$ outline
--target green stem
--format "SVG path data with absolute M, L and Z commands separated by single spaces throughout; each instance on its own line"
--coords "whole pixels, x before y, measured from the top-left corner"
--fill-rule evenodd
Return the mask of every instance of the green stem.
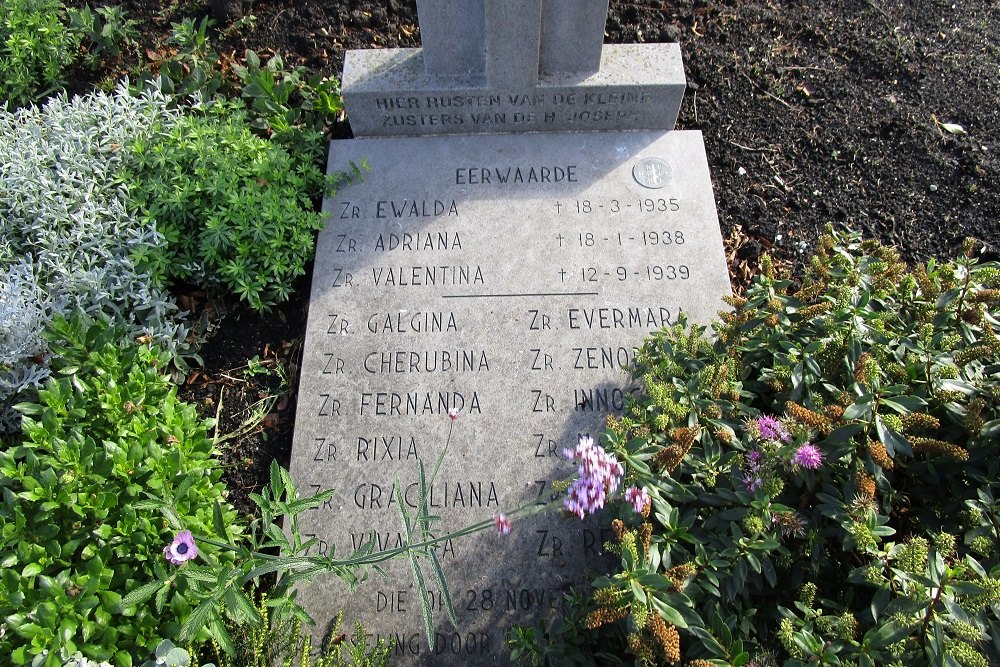
M 940 600 L 941 595 L 944 589 L 945 583 L 943 581 L 939 583 L 933 599 L 928 607 L 927 611 L 920 630 L 919 643 L 921 646 L 925 646 L 928 627 L 933 615 L 934 609 Z
M 422 550 L 449 540 L 455 539 L 479 532 L 493 525 L 492 518 L 465 527 L 453 532 L 417 543 L 339 561 L 316 556 L 316 561 L 329 570 L 369 565 L 391 559 L 414 550 Z M 527 516 L 544 511 L 553 501 L 542 504 L 532 501 L 511 511 L 508 516 L 513 517 L 522 515 Z M 244 552 L 241 548 L 228 543 L 201 536 L 194 536 L 197 541 L 235 552 Z M 250 550 L 250 557 L 272 562 L 280 561 L 283 557 Z

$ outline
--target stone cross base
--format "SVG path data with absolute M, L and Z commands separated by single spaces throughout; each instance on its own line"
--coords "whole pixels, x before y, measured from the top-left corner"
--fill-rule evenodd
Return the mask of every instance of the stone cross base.
M 443 76 L 427 73 L 424 49 L 390 49 L 347 51 L 341 93 L 356 137 L 571 131 L 673 130 L 686 85 L 679 45 L 675 44 L 637 44 L 633 45 L 604 45 L 597 72 L 539 74 L 533 83 L 491 83 L 496 77 L 487 77 L 474 71 Z

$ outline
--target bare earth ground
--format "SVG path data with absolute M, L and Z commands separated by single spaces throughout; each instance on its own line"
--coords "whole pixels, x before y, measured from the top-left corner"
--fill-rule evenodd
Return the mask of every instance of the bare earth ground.
M 606 43 L 680 42 L 689 86 L 678 127 L 703 131 L 735 289 L 747 283 L 764 251 L 790 266 L 804 259 L 826 223 L 843 223 L 897 247 L 909 261 L 952 255 L 965 235 L 981 239 L 986 257 L 996 259 L 1000 250 L 1000 3 L 995 0 L 833 0 L 816 4 L 784 0 L 677 0 L 673 2 L 611 0 Z M 294 413 L 295 369 L 304 329 L 309 287 L 308 276 L 299 281 L 293 300 L 265 318 L 233 305 L 203 349 L 204 365 L 179 392 L 212 417 L 220 406 L 220 431 L 232 431 L 247 418 L 250 405 L 287 387 L 289 393 L 272 407 L 264 423 L 225 443 L 227 475 L 237 505 L 247 509 L 244 493 L 259 488 L 272 457 L 287 465 Z M 217 27 L 211 38 L 215 50 L 239 59 L 247 48 L 338 77 L 346 49 L 420 45 L 414 0 L 259 0 L 244 2 L 245 21 Z M 138 23 L 144 49 L 153 48 L 168 36 L 171 22 L 210 13 L 206 0 L 98 0 L 90 4 L 118 4 Z M 335 132 L 338 137 L 351 136 L 346 122 Z M 109 65 L 107 74 L 137 63 Z M 279 365 L 286 370 L 287 384 L 273 370 Z M 247 368 L 247 360 L 257 356 L 263 365 Z

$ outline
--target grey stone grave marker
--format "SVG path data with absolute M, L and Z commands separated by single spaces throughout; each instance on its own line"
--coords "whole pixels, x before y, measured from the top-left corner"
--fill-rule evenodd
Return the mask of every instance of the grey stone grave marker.
M 701 134 L 671 130 L 685 82 L 676 45 L 643 45 L 651 48 L 600 46 L 607 0 L 568 3 L 557 0 L 420 0 L 423 49 L 347 53 L 343 93 L 357 139 L 332 143 L 329 170 L 342 171 L 363 160 L 371 166 L 361 181 L 346 185 L 323 205 L 330 220 L 318 243 L 300 382 L 291 472 L 304 492 L 335 488 L 333 500 L 302 518 L 303 532 L 319 539 L 317 550 L 344 557 L 374 536 L 379 547 L 394 548 L 403 540 L 393 490 L 396 479 L 412 512 L 419 460 L 429 468 L 448 446 L 429 500 L 441 535 L 551 494 L 551 482 L 571 476 L 576 466 L 561 455 L 584 433 L 599 434 L 607 413 L 619 411 L 633 385 L 627 370 L 643 337 L 686 313 L 693 322 L 708 322 L 730 287 Z M 505 636 L 512 624 L 529 624 L 561 613 L 564 592 L 604 566 L 600 526 L 549 512 L 516 521 L 507 537 L 487 532 L 440 545 L 438 551 L 458 616 L 458 628 L 449 625 L 438 588 L 429 580 L 437 633 L 427 642 L 409 564 L 397 559 L 352 592 L 338 578 L 327 576 L 300 590 L 300 598 L 322 628 L 339 609 L 391 645 L 395 664 L 505 664 Z M 386 127 L 382 121 L 399 113 L 423 120 Z M 605 114 L 600 121 L 567 120 L 584 113 Z M 447 114 L 456 122 L 446 126 L 428 119 Z M 487 112 L 498 121 L 487 126 L 474 119 Z

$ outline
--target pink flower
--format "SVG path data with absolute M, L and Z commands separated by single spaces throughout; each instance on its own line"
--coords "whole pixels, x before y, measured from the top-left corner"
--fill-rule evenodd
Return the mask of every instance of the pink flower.
M 510 533 L 512 525 L 510 519 L 502 513 L 494 513 L 493 519 L 498 535 L 503 536 L 507 535 Z
M 458 408 L 454 408 L 449 409 L 448 414 L 449 418 L 453 421 L 456 421 L 458 417 L 459 412 Z
M 198 550 L 191 532 L 187 530 L 183 530 L 179 532 L 171 543 L 163 549 L 164 555 L 169 562 L 175 565 L 180 565 L 187 561 L 195 558 L 198 554 Z
M 815 445 L 808 443 L 802 445 L 796 450 L 791 459 L 791 464 L 813 470 L 818 469 L 822 464 L 824 457 L 821 451 Z
M 651 499 L 647 490 L 633 485 L 626 490 L 624 495 L 627 502 L 631 503 L 636 513 L 643 514 L 649 507 L 651 503 Z
M 771 440 L 788 442 L 791 440 L 791 436 L 787 428 L 775 417 L 766 415 L 762 415 L 753 422 L 754 429 L 762 440 Z
M 587 513 L 592 514 L 604 506 L 608 497 L 617 491 L 624 469 L 614 456 L 595 443 L 589 435 L 580 435 L 576 448 L 564 450 L 564 455 L 571 459 L 580 461 L 578 468 L 579 478 L 570 487 L 564 506 L 569 511 L 582 519 Z

